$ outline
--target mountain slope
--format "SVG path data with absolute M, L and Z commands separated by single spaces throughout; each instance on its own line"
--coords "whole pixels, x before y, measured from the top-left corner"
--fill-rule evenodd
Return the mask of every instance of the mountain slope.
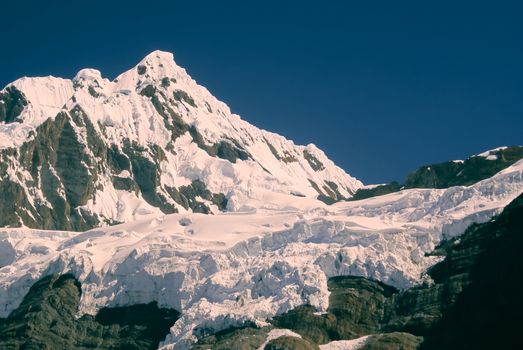
M 523 275 L 523 266 L 520 249 L 523 242 L 523 196 L 520 196 L 506 207 L 501 215 L 491 222 L 474 227 L 456 244 L 456 248 L 451 249 L 445 264 L 437 265 L 438 269 L 431 273 L 436 277 L 437 272 L 440 279 L 447 279 L 453 274 L 466 273 L 468 283 L 453 305 L 445 313 L 424 344 L 423 349 L 474 349 L 511 348 L 520 341 L 520 320 L 523 307 L 521 296 L 522 283 L 519 277 Z
M 8 200 L 0 202 L 0 226 L 23 226 L 48 229 L 83 230 L 97 226 L 131 221 L 144 216 L 183 212 L 202 212 L 270 210 L 292 207 L 297 197 L 310 198 L 309 206 L 317 206 L 316 197 L 334 200 L 350 197 L 362 184 L 337 167 L 315 145 L 299 146 L 279 135 L 256 128 L 230 112 L 229 108 L 190 78 L 184 70 L 176 65 L 170 53 L 155 51 L 143 59 L 138 65 L 111 81 L 104 79 L 97 70 L 82 69 L 73 80 L 50 77 L 38 78 L 22 78 L 8 85 L 0 94 L 0 188 Z
M 472 226 L 458 238 L 444 242 L 432 253 L 445 255 L 445 259 L 427 271 L 434 281 L 401 291 L 378 282 L 359 277 L 342 276 L 329 278 L 329 309 L 320 315 L 311 306 L 300 306 L 272 320 L 271 325 L 260 328 L 248 323 L 241 327 L 232 327 L 200 338 L 191 349 L 253 349 L 315 349 L 319 350 L 354 349 L 475 349 L 510 348 L 519 341 L 518 320 L 523 308 L 520 297 L 521 283 L 515 276 L 521 275 L 523 267 L 520 261 L 521 231 L 523 216 L 523 194 L 507 205 L 499 216 L 486 223 Z M 28 347 L 58 347 L 77 348 L 92 346 L 102 349 L 153 349 L 178 314 L 171 310 L 159 309 L 154 305 L 104 309 L 95 318 L 86 315 L 75 321 L 74 317 L 79 301 L 79 283 L 70 275 L 50 275 L 35 283 L 22 303 L 6 320 L 0 319 L 0 345 L 7 348 Z M 53 327 L 49 325 L 48 319 L 53 319 Z M 111 323 L 112 328 L 103 328 Z
M 330 292 L 328 312 L 319 314 L 312 306 L 300 306 L 271 320 L 271 326 L 260 328 L 249 326 L 221 331 L 218 335 L 210 335 L 200 339 L 193 349 L 230 349 L 257 350 L 272 331 L 291 336 L 278 338 L 281 348 L 294 348 L 298 341 L 307 341 L 311 348 L 324 350 L 343 349 L 478 349 L 511 348 L 519 342 L 519 320 L 523 307 L 520 295 L 522 284 L 516 276 L 521 276 L 523 269 L 520 256 L 523 221 L 523 194 L 506 206 L 500 215 L 485 223 L 472 225 L 460 237 L 443 242 L 432 254 L 443 255 L 445 259 L 426 271 L 434 281 L 400 291 L 382 283 L 361 277 L 341 276 L 330 278 L 328 284 Z M 244 341 L 245 335 L 250 335 L 252 340 L 248 342 Z
M 95 314 L 100 307 L 140 304 L 156 301 L 161 306 L 179 310 L 182 315 L 172 328 L 164 343 L 165 348 L 185 349 L 201 336 L 246 323 L 266 324 L 267 319 L 307 303 L 324 312 L 328 307 L 328 279 L 335 276 L 360 276 L 377 280 L 401 289 L 417 285 L 423 281 L 423 272 L 439 261 L 440 257 L 428 256 L 442 240 L 460 235 L 471 223 L 487 221 L 523 191 L 523 160 L 491 177 L 468 187 L 459 186 L 446 189 L 411 189 L 388 195 L 360 201 L 337 203 L 329 206 L 306 207 L 299 209 L 268 212 L 202 214 L 194 213 L 172 214 L 79 233 L 22 229 L 4 229 L 0 231 L 0 247 L 2 259 L 0 267 L 0 317 L 4 317 L 17 307 L 33 282 L 45 275 L 71 273 L 82 283 L 82 297 L 78 312 Z

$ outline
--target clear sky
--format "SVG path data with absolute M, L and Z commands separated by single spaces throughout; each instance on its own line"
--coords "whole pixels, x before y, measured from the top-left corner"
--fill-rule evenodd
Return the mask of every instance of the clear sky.
M 100 69 L 105 77 L 111 78 L 133 66 L 150 51 L 158 49 L 174 52 L 176 63 L 186 68 L 191 76 L 248 121 L 258 126 L 281 134 L 301 144 L 314 143 L 340 166 L 366 183 L 374 183 L 401 180 L 419 165 L 460 158 L 502 145 L 523 144 L 523 6 L 521 1 L 336 1 L 227 1 L 97 1 L 6 1 L 1 4 L 0 86 L 22 76 L 52 75 L 72 78 L 79 69 L 87 67 Z

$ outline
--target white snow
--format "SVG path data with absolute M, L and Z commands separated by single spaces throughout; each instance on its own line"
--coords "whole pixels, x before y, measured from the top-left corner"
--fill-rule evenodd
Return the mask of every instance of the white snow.
M 410 189 L 387 195 L 354 202 L 341 202 L 331 206 L 312 206 L 307 198 L 301 198 L 305 203 L 285 210 L 259 211 L 210 215 L 188 213 L 167 215 L 153 215 L 137 221 L 80 233 L 17 229 L 1 229 L 0 234 L 1 250 L 15 253 L 0 270 L 0 317 L 4 317 L 17 306 L 34 281 L 46 274 L 71 272 L 81 281 L 83 290 L 80 313 L 93 313 L 101 307 L 158 301 L 160 305 L 178 309 L 183 313 L 162 345 L 163 349 L 185 349 L 195 340 L 193 332 L 201 327 L 218 330 L 252 321 L 263 326 L 267 319 L 304 303 L 312 304 L 321 312 L 328 308 L 327 278 L 338 275 L 357 275 L 376 279 L 399 288 L 406 288 L 422 282 L 425 269 L 437 262 L 438 258 L 425 256 L 443 239 L 458 235 L 472 222 L 485 222 L 523 191 L 523 160 L 490 178 L 468 187 L 454 187 L 447 189 Z
M 376 188 L 381 186 L 388 185 L 385 183 L 381 183 L 383 184 L 371 184 L 365 185 L 361 187 L 360 188 L 360 189 L 364 189 L 368 190 Z
M 264 350 L 265 347 L 271 340 L 279 338 L 285 336 L 295 337 L 298 338 L 302 338 L 301 335 L 287 329 L 273 329 L 271 330 L 270 330 L 265 341 L 258 349 L 259 350 Z
M 322 345 L 319 346 L 320 350 L 357 350 L 363 347 L 369 336 L 364 336 L 359 338 L 351 340 L 334 341 L 326 344 Z
M 490 154 L 502 150 L 509 148 L 506 146 L 500 146 L 502 147 L 498 147 L 478 154 L 476 156 L 480 157 L 484 157 L 488 159 L 489 160 L 494 160 L 498 158 L 495 155 L 493 156 L 497 158 L 489 158 Z

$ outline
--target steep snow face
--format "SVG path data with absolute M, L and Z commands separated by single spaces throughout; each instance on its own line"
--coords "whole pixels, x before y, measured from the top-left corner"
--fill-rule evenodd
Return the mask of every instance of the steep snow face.
M 439 259 L 428 255 L 442 239 L 456 236 L 472 223 L 487 221 L 523 191 L 523 160 L 490 178 L 468 187 L 454 187 L 447 189 L 410 189 L 384 196 L 358 201 L 338 203 L 328 207 L 314 205 L 304 197 L 300 203 L 289 205 L 287 210 L 209 215 L 189 213 L 167 215 L 80 233 L 43 231 L 23 229 L 3 229 L 0 233 L 0 256 L 5 256 L 0 267 L 0 317 L 4 317 L 17 306 L 33 282 L 45 274 L 71 272 L 81 281 L 83 290 L 80 313 L 92 313 L 101 307 L 158 301 L 162 305 L 178 309 L 183 313 L 161 347 L 165 349 L 186 349 L 203 330 L 218 330 L 252 321 L 262 325 L 271 317 L 305 303 L 311 304 L 323 312 L 328 306 L 327 278 L 339 275 L 356 275 L 376 279 L 399 288 L 411 287 L 424 279 L 423 272 Z
M 35 127 L 41 124 L 50 117 L 56 116 L 62 109 L 74 93 L 73 84 L 70 80 L 50 76 L 46 77 L 25 77 L 17 80 L 11 84 L 23 93 L 30 103 L 28 107 L 23 111 L 22 116 L 23 123 Z
M 170 53 L 155 51 L 143 59 L 138 65 L 110 81 L 95 69 L 83 69 L 71 80 L 50 77 L 42 78 L 22 78 L 9 85 L 19 90 L 28 102 L 15 122 L 0 124 L 0 153 L 4 151 L 11 182 L 21 187 L 27 202 L 35 205 L 26 207 L 16 220 L 26 226 L 41 228 L 49 207 L 56 210 L 54 198 L 64 198 L 70 204 L 71 191 L 78 197 L 71 206 L 71 213 L 79 213 L 69 221 L 78 222 L 89 216 L 88 223 L 127 222 L 158 213 L 186 212 L 204 208 L 206 212 L 268 210 L 280 209 L 304 196 L 314 201 L 318 198 L 333 200 L 349 197 L 363 184 L 338 167 L 320 150 L 312 144 L 299 146 L 281 136 L 258 128 L 242 120 L 191 78 L 184 69 L 178 67 Z M 90 180 L 74 184 L 63 176 L 66 171 L 52 161 L 59 157 L 45 155 L 54 152 L 64 155 L 79 154 L 78 164 L 85 168 L 83 177 Z M 58 139 L 56 147 L 76 146 L 73 150 L 39 149 L 44 143 L 31 144 L 38 133 L 50 131 L 46 122 L 53 121 L 50 125 Z M 184 199 L 183 186 L 189 186 L 198 180 L 211 194 Z M 43 183 L 59 184 L 42 192 L 38 183 L 51 172 L 57 177 Z M 17 155 L 7 152 L 10 147 L 23 148 L 26 154 Z M 147 179 L 141 178 L 144 166 L 151 173 Z M 32 156 L 41 151 L 49 160 Z M 226 201 L 217 202 L 217 196 L 225 197 Z M 67 223 L 56 228 L 69 228 Z
M 11 147 L 18 147 L 28 140 L 32 138 L 32 134 L 37 126 L 41 124 L 50 117 L 54 117 L 64 106 L 74 93 L 72 81 L 65 79 L 57 78 L 50 76 L 33 78 L 25 77 L 17 80 L 6 87 L 3 92 L 9 87 L 13 87 L 23 92 L 29 103 L 23 110 L 21 116 L 23 123 L 14 123 L 10 124 L 0 123 L 0 149 Z

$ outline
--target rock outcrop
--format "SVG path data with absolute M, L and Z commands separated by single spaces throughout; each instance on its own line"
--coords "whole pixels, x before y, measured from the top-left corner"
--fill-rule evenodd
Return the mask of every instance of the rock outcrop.
M 96 317 L 85 315 L 76 320 L 81 293 L 80 283 L 71 275 L 50 275 L 43 278 L 33 285 L 20 306 L 10 314 L 7 319 L 0 319 L 0 349 L 45 349 L 49 350 L 60 349 L 100 349 L 143 350 L 156 349 L 159 342 L 163 340 L 169 329 L 179 316 L 178 312 L 174 310 L 159 308 L 156 303 L 123 307 L 101 309 Z

